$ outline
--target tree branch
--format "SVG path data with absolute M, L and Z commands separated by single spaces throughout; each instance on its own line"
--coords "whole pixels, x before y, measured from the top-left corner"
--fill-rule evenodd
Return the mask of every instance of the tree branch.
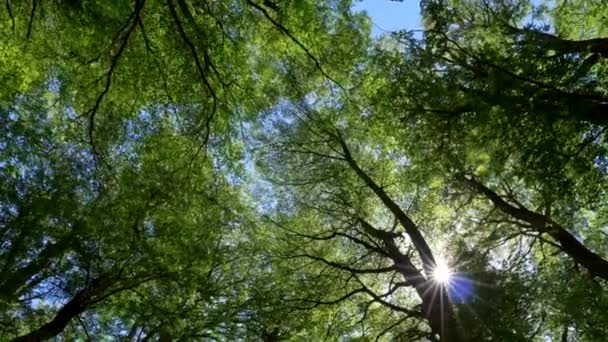
M 32 7 L 30 15 L 26 37 L 26 40 L 29 40 L 30 38 L 33 26 L 34 18 L 37 6 L 37 0 L 32 0 Z M 7 9 L 8 7 L 10 12 L 10 6 L 8 6 L 8 0 L 7 1 Z M 14 26 L 14 22 L 13 20 L 13 24 Z M 11 17 L 12 19 L 12 14 Z
M 329 266 L 355 274 L 376 274 L 392 272 L 396 271 L 397 268 L 394 266 L 385 267 L 381 268 L 367 269 L 358 269 L 342 264 L 326 260 L 326 259 L 308 254 L 304 254 L 300 255 L 293 256 L 295 257 L 304 257 L 319 261 Z
M 381 187 L 377 185 L 371 177 L 362 170 L 352 156 L 350 151 L 346 143 L 338 130 L 336 137 L 342 148 L 344 156 L 349 166 L 357 175 L 376 195 L 397 219 L 404 228 L 406 232 L 409 236 L 417 251 L 422 261 L 426 273 L 431 274 L 436 263 L 432 252 L 418 227 L 389 196 Z
M 476 191 L 489 199 L 502 212 L 515 218 L 529 223 L 534 229 L 540 233 L 546 233 L 559 243 L 560 249 L 586 268 L 593 275 L 608 280 L 608 261 L 588 249 L 574 236 L 563 227 L 546 216 L 529 210 L 525 207 L 517 208 L 503 200 L 498 194 L 481 183 L 474 178 L 461 175 L 460 177 Z
M 171 15 L 181 37 L 184 42 L 188 47 L 194 60 L 200 78 L 204 85 L 207 89 L 212 98 L 212 108 L 205 121 L 204 122 L 204 126 L 206 130 L 202 146 L 206 146 L 208 142 L 210 134 L 210 125 L 217 109 L 217 103 L 219 100 L 208 79 L 205 71 L 208 65 L 204 68 L 201 63 L 198 52 L 195 46 L 189 38 L 177 13 L 173 0 L 167 0 Z M 200 147 L 194 158 L 194 159 L 200 150 Z
M 98 97 L 94 105 L 85 115 L 89 117 L 89 127 L 88 129 L 89 139 L 94 155 L 101 157 L 95 146 L 93 133 L 95 125 L 95 116 L 104 98 L 109 91 L 110 90 L 113 74 L 118 64 L 120 58 L 128 45 L 128 41 L 131 35 L 135 30 L 140 19 L 140 14 L 146 0 L 135 0 L 135 7 L 133 12 L 127 22 L 131 21 L 131 24 L 124 35 L 122 41 L 116 54 L 112 57 L 109 70 L 106 74 L 106 80 L 104 89 Z
M 10 0 L 6 0 L 5 4 L 6 6 L 7 12 L 11 21 L 11 28 L 14 33 L 15 30 L 15 21 L 14 17 L 12 13 L 11 5 L 10 4 Z
M 309 58 L 313 61 L 316 67 L 321 73 L 324 77 L 328 79 L 338 86 L 342 91 L 346 92 L 343 86 L 328 74 L 324 70 L 321 65 L 319 61 L 304 44 L 297 39 L 287 28 L 276 21 L 272 17 L 267 10 L 262 7 L 251 0 L 246 0 L 250 5 L 260 11 L 269 21 L 289 38 L 304 51 Z

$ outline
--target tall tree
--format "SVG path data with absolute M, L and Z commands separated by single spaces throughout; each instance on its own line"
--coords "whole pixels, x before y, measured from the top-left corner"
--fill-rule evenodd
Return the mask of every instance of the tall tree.
M 468 296 L 473 289 L 473 283 L 464 272 L 449 283 L 443 283 L 441 273 L 449 261 L 450 255 L 441 255 L 439 259 L 431 246 L 439 243 L 436 238 L 440 231 L 447 230 L 441 214 L 433 215 L 434 193 L 426 187 L 430 181 L 416 171 L 407 171 L 406 156 L 401 154 L 397 146 L 380 138 L 385 144 L 375 145 L 374 130 L 362 122 L 356 123 L 358 113 L 347 113 L 344 108 L 338 110 L 321 106 L 314 110 L 305 104 L 284 106 L 271 115 L 262 130 L 264 146 L 266 164 L 262 165 L 275 184 L 277 193 L 288 204 L 276 207 L 279 214 L 273 221 L 289 240 L 295 239 L 277 253 L 290 262 L 294 259 L 308 259 L 322 267 L 319 276 L 325 268 L 332 268 L 345 274 L 335 282 L 342 293 L 303 301 L 318 305 L 336 304 L 358 296 L 369 298 L 368 309 L 374 302 L 397 314 L 398 319 L 383 330 L 374 330 L 378 339 L 390 332 L 394 336 L 400 325 L 407 327 L 406 331 L 442 341 L 454 341 L 488 337 L 486 331 L 464 331 L 458 322 L 460 315 L 468 314 L 453 301 L 462 300 L 470 304 Z M 522 330 L 511 334 L 511 339 L 518 335 L 522 338 L 530 331 Z M 420 224 L 410 217 L 415 212 Z M 419 201 L 431 201 L 421 205 Z M 428 328 L 419 325 L 424 322 Z M 430 242 L 429 235 L 435 238 Z

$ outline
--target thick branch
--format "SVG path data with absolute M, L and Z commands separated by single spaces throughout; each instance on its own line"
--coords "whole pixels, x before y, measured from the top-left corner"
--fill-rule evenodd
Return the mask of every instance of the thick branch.
M 29 20 L 27 33 L 26 35 L 26 39 L 29 40 L 30 38 L 33 26 L 34 18 L 37 6 L 37 0 L 32 0 L 32 7 Z M 7 3 L 7 8 L 11 9 L 10 8 L 8 5 L 8 1 Z
M 582 121 L 604 126 L 608 125 L 608 116 L 605 114 L 608 109 L 608 98 L 602 95 L 594 94 L 584 94 L 567 91 L 541 81 L 519 74 L 492 62 L 485 58 L 474 55 L 459 45 L 456 41 L 452 40 L 446 36 L 445 39 L 449 40 L 461 53 L 473 59 L 476 64 L 491 68 L 515 80 L 533 85 L 540 90 L 539 94 L 533 98 L 539 101 L 544 105 L 548 105 L 552 109 L 548 111 L 556 113 L 566 108 L 567 114 L 562 118 L 577 121 Z M 601 52 L 588 51 L 594 54 L 585 61 L 575 73 L 572 80 L 578 77 L 593 65 Z M 478 68 L 469 66 L 465 63 L 460 63 L 461 65 L 471 69 L 474 73 L 478 74 Z M 522 103 L 521 99 L 515 97 L 515 103 Z M 507 94 L 503 92 L 500 96 L 504 99 Z M 485 73 L 479 77 L 486 77 Z
M 420 271 L 414 266 L 409 257 L 401 252 L 395 241 L 395 237 L 388 233 L 377 229 L 360 219 L 366 230 L 373 230 L 376 235 L 383 240 L 386 252 L 393 261 L 399 273 L 404 277 L 407 285 L 413 285 L 422 302 L 422 311 L 423 315 L 428 321 L 433 332 L 441 336 L 442 341 L 460 341 L 461 339 L 455 325 L 452 306 L 447 292 L 442 286 L 431 281 L 424 277 Z
M 16 300 L 18 297 L 19 290 L 26 285 L 27 281 L 37 275 L 59 256 L 63 254 L 70 246 L 73 241 L 72 236 L 68 236 L 55 243 L 49 244 L 26 266 L 12 272 L 11 276 L 3 281 L 0 287 L 0 298 L 10 301 Z
M 25 335 L 13 339 L 12 342 L 25 342 L 44 341 L 52 338 L 61 333 L 73 318 L 83 313 L 94 299 L 104 293 L 114 282 L 114 278 L 107 276 L 102 276 L 93 280 L 87 287 L 80 291 L 69 301 L 62 307 L 51 321 Z
M 591 251 L 585 246 L 574 236 L 563 227 L 546 216 L 529 210 L 524 207 L 516 207 L 507 202 L 495 192 L 484 185 L 472 177 L 463 177 L 468 184 L 477 192 L 485 196 L 500 210 L 504 213 L 527 223 L 538 232 L 549 234 L 553 239 L 559 243 L 560 249 L 570 256 L 574 261 L 580 264 L 584 267 L 593 275 L 608 280 L 608 261 L 597 254 Z
M 6 5 L 7 12 L 11 20 L 11 28 L 14 33 L 15 27 L 15 21 L 14 16 L 13 16 L 11 7 L 10 0 L 6 0 L 5 7 Z
M 357 175 L 378 197 L 397 219 L 404 228 L 422 260 L 426 274 L 430 274 L 435 266 L 435 260 L 431 250 L 419 229 L 417 226 L 380 186 L 376 184 L 370 176 L 362 170 L 352 156 L 343 138 L 338 133 L 337 137 L 343 151 L 344 156 L 349 166 Z
M 563 39 L 551 34 L 532 29 L 520 29 L 506 24 L 507 29 L 512 33 L 530 37 L 532 42 L 538 42 L 542 48 L 552 50 L 559 54 L 586 53 L 599 53 L 604 57 L 608 57 L 608 38 L 595 38 L 583 40 L 575 40 Z

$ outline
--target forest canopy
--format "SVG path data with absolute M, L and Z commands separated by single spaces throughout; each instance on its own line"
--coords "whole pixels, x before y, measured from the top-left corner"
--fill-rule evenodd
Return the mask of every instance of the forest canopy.
M 608 93 L 608 6 L 601 0 L 420 0 L 421 29 L 372 34 L 372 20 L 350 0 L 28 0 L 5 0 L 0 19 L 0 341 L 555 341 L 608 341 L 608 191 Z

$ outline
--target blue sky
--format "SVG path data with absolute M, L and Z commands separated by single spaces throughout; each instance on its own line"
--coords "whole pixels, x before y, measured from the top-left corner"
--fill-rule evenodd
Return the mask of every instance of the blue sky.
M 392 31 L 403 29 L 421 29 L 419 0 L 405 0 L 400 2 L 385 0 L 364 0 L 362 1 L 355 1 L 353 8 L 356 11 L 365 11 L 371 18 L 374 24 L 372 28 L 372 35 L 377 36 Z

